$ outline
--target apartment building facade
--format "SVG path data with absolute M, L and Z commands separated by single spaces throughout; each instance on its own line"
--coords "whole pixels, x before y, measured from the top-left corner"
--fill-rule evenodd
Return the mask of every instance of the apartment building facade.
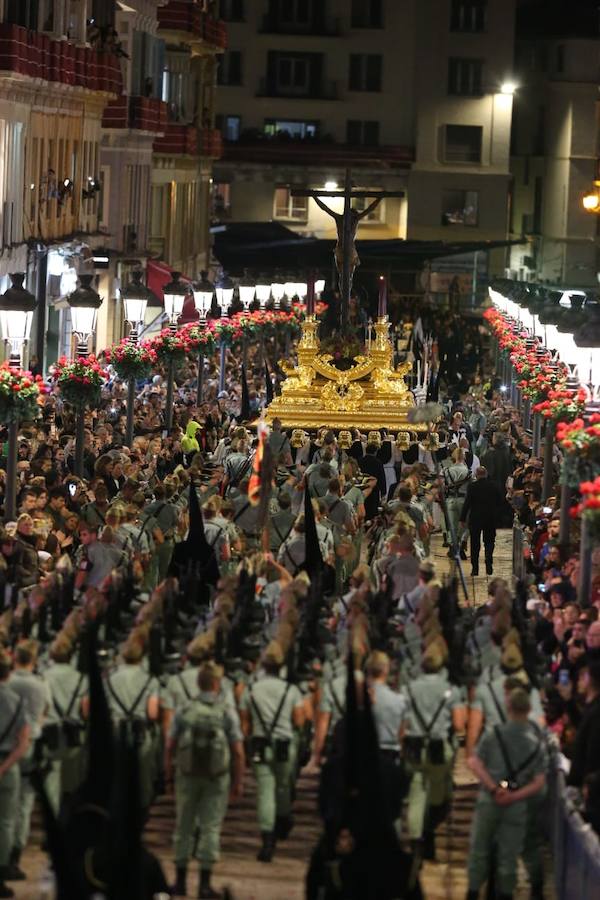
M 294 187 L 326 188 L 343 182 L 345 166 L 351 166 L 356 187 L 404 191 L 404 198 L 388 198 L 360 224 L 359 238 L 395 238 L 456 241 L 503 240 L 507 232 L 510 130 L 513 98 L 507 83 L 512 80 L 514 0 L 311 0 L 221 0 L 221 15 L 227 22 L 229 45 L 219 64 L 217 109 L 225 150 L 215 169 L 213 216 L 216 221 L 279 221 L 299 232 L 325 238 L 334 237 L 333 222 L 310 199 L 291 196 Z M 496 258 L 497 267 L 504 265 L 502 252 Z
M 585 0 L 573 6 L 567 18 L 558 4 L 524 0 L 517 20 L 516 75 L 519 87 L 515 100 L 511 166 L 514 177 L 510 229 L 513 235 L 525 235 L 528 245 L 513 248 L 507 267 L 514 278 L 583 287 L 597 286 L 600 269 L 598 216 L 584 211 L 581 198 L 600 177 L 598 162 L 600 142 L 598 104 L 600 33 L 597 4 Z
M 9 272 L 26 271 L 28 288 L 37 294 L 39 304 L 29 351 L 49 361 L 70 350 L 71 334 L 67 295 L 75 288 L 80 272 L 94 272 L 97 290 L 105 300 L 97 316 L 96 347 L 102 347 L 121 337 L 124 327 L 119 289 L 135 267 L 145 268 L 153 255 L 163 258 L 165 271 L 177 267 L 194 277 L 209 255 L 208 201 L 212 160 L 220 149 L 220 134 L 211 130 L 214 98 L 214 57 L 225 47 L 225 30 L 214 14 L 211 0 L 126 0 L 0 0 L 0 292 L 9 287 Z M 155 190 L 164 191 L 164 211 L 156 201 Z

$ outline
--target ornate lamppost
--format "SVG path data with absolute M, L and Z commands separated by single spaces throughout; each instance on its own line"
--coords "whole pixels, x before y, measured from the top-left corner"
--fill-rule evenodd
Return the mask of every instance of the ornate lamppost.
M 121 298 L 123 302 L 125 320 L 130 324 L 129 340 L 131 344 L 137 345 L 139 338 L 139 326 L 144 323 L 146 310 L 149 301 L 154 298 L 154 293 L 142 283 L 142 270 L 134 270 L 131 275 L 131 281 L 126 287 L 121 289 Z M 136 378 L 132 375 L 128 380 L 126 435 L 126 446 L 132 447 L 134 433 L 134 413 Z
M 185 299 L 188 292 L 187 286 L 180 281 L 181 273 L 177 272 L 171 272 L 172 281 L 163 287 L 165 311 L 169 320 L 169 327 L 173 335 L 177 332 L 178 320 L 182 313 Z M 168 363 L 166 409 L 165 424 L 167 431 L 171 430 L 173 422 L 174 378 L 175 361 L 171 355 Z
M 90 274 L 81 274 L 79 278 L 80 284 L 67 298 L 71 314 L 72 332 L 77 335 L 78 340 L 75 357 L 85 359 L 89 353 L 89 339 L 93 334 L 96 326 L 97 312 L 102 303 L 102 299 L 91 285 L 94 275 Z M 76 434 L 75 443 L 75 474 L 82 478 L 83 474 L 85 431 L 85 400 L 81 399 L 77 404 Z
M 215 286 L 208 278 L 208 272 L 203 270 L 199 281 L 193 283 L 192 287 L 195 306 L 199 316 L 199 321 L 201 325 L 205 326 L 209 310 L 210 311 L 215 290 Z M 197 406 L 200 407 L 203 397 L 204 363 L 204 352 L 203 347 L 199 347 L 198 354 Z

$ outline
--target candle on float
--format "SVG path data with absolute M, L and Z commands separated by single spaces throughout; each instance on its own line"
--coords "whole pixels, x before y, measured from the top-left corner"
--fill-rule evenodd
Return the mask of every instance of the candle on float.
M 387 283 L 384 276 L 379 276 L 379 289 L 378 312 L 378 317 L 380 318 L 387 315 Z
M 315 311 L 315 282 L 314 278 L 311 274 L 307 280 L 306 310 L 306 316 L 314 315 Z

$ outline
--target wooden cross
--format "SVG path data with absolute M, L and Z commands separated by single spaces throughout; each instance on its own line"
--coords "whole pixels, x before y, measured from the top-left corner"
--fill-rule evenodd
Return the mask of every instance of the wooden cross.
M 341 293 L 340 331 L 342 335 L 347 335 L 349 320 L 349 308 L 354 272 L 360 261 L 355 244 L 355 240 L 359 222 L 377 207 L 383 198 L 390 197 L 404 197 L 404 191 L 352 191 L 351 170 L 347 169 L 345 173 L 344 191 L 336 191 L 300 189 L 292 190 L 292 196 L 313 198 L 320 208 L 335 220 L 338 238 L 334 253 Z M 321 200 L 322 197 L 333 198 L 340 197 L 344 199 L 343 213 L 336 213 Z M 371 202 L 361 213 L 351 206 L 353 198 L 371 198 Z

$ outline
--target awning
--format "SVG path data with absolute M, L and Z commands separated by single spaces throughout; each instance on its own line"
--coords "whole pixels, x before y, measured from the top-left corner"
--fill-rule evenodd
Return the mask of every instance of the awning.
M 165 261 L 148 260 L 146 269 L 147 277 L 147 285 L 149 289 L 153 291 L 160 300 L 164 308 L 164 296 L 163 287 L 172 280 L 172 269 Z M 185 298 L 183 312 L 178 323 L 183 324 L 198 320 L 198 314 L 195 308 L 192 292 Z M 181 273 L 181 281 L 191 284 L 192 279 Z
M 289 269 L 293 271 L 312 269 L 327 271 L 331 267 L 335 241 L 305 237 L 275 222 L 260 223 L 236 223 L 220 225 L 211 229 L 214 240 L 213 253 L 227 272 L 233 275 L 242 275 L 245 267 L 256 273 L 272 274 L 276 269 Z M 466 242 L 422 241 L 390 239 L 386 240 L 357 240 L 356 244 L 362 271 L 378 271 L 383 267 L 395 270 L 420 271 L 426 261 L 448 256 L 488 250 L 523 243 L 525 240 L 507 241 L 472 241 Z

